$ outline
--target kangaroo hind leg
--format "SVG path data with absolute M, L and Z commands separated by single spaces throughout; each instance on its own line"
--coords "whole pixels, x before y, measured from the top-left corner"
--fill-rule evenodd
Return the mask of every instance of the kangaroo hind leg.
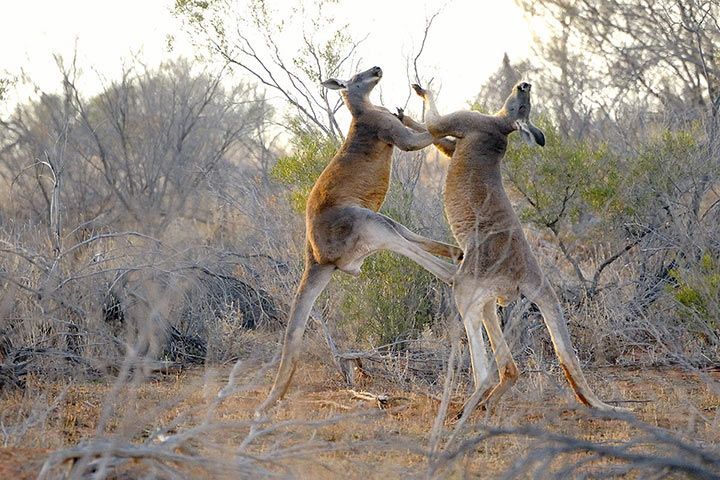
M 280 365 L 272 388 L 268 396 L 256 411 L 256 415 L 261 415 L 286 393 L 296 367 L 297 359 L 301 346 L 303 336 L 311 310 L 317 298 L 327 286 L 336 267 L 332 265 L 320 265 L 309 260 L 294 299 L 285 334 Z
M 462 260 L 463 256 L 463 251 L 457 246 L 434 240 L 415 233 L 403 225 L 383 215 L 377 214 L 393 226 L 396 231 L 405 239 L 417 245 L 428 253 L 445 257 L 458 261 Z
M 490 379 L 489 365 L 482 330 L 482 312 L 483 300 L 478 299 L 474 288 L 467 288 L 465 282 L 454 286 L 454 298 L 465 328 L 468 341 L 474 385 L 474 391 L 485 388 Z
M 585 405 L 605 411 L 619 411 L 624 412 L 630 410 L 609 405 L 600 400 L 590 388 L 583 373 L 578 359 L 575 353 L 559 300 L 551 286 L 543 279 L 541 285 L 523 289 L 523 294 L 539 308 L 549 332 L 555 351 L 566 377 L 578 400 Z
M 502 395 L 506 391 L 515 383 L 519 375 L 518 369 L 514 360 L 510 349 L 504 336 L 500 322 L 497 313 L 496 299 L 492 299 L 484 304 L 482 314 L 483 322 L 491 344 L 497 365 L 500 381 L 496 386 L 483 395 L 482 403 L 488 403 L 492 400 L 497 401 Z
M 457 270 L 457 266 L 441 260 L 429 253 L 418 244 L 407 239 L 397 227 L 397 223 L 384 216 L 368 210 L 363 212 L 365 216 L 363 223 L 362 241 L 368 251 L 389 250 L 407 257 L 414 261 L 447 284 L 452 284 L 453 278 Z

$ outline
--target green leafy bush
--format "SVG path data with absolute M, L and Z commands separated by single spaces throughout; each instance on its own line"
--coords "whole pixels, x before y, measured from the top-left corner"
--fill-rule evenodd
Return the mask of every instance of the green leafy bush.
M 618 162 L 604 143 L 596 144 L 586 139 L 571 139 L 563 138 L 557 128 L 546 118 L 540 117 L 536 124 L 545 132 L 546 144 L 544 148 L 531 147 L 520 140 L 518 136 L 513 136 L 505 158 L 505 169 L 512 186 L 523 195 L 528 204 L 521 212 L 521 218 L 541 226 L 557 229 L 560 221 L 566 218 L 575 222 L 584 213 L 610 215 L 623 209 L 618 192 L 622 180 Z
M 720 314 L 720 263 L 717 257 L 710 252 L 705 252 L 698 263 L 690 267 L 672 269 L 670 275 L 676 284 L 668 288 L 672 295 L 682 307 L 681 314 L 685 319 L 695 316 L 712 330 L 717 330 L 720 326 L 718 322 L 718 314 Z
M 296 212 L 301 213 L 305 211 L 307 198 L 317 178 L 335 154 L 339 146 L 338 142 L 330 137 L 300 127 L 299 122 L 293 122 L 290 127 L 294 134 L 291 141 L 290 149 L 291 153 L 280 158 L 271 171 L 272 178 L 281 183 L 290 186 L 290 204 Z
M 438 300 L 442 286 L 434 276 L 410 260 L 388 252 L 379 252 L 366 259 L 359 278 L 341 277 L 340 284 L 345 294 L 341 307 L 347 322 L 357 322 L 354 329 L 360 340 L 375 346 L 391 344 L 401 340 L 417 337 L 422 330 L 432 323 L 438 312 Z

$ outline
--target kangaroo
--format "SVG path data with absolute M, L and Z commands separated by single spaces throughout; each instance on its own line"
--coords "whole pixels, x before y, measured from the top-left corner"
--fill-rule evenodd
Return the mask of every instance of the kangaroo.
M 496 303 L 505 304 L 523 295 L 537 305 L 543 317 L 564 373 L 578 400 L 585 405 L 602 410 L 627 411 L 602 402 L 588 386 L 575 353 L 557 296 L 545 277 L 524 235 L 522 228 L 503 187 L 500 166 L 507 147 L 509 133 L 519 130 L 527 143 L 545 146 L 544 133 L 529 121 L 531 85 L 525 81 L 514 86 L 502 109 L 492 116 L 470 111 L 460 111 L 443 116 L 439 115 L 432 93 L 414 84 L 415 92 L 425 101 L 427 130 L 436 138 L 436 148 L 451 158 L 444 191 L 445 212 L 453 233 L 464 254 L 453 283 L 453 294 L 468 337 L 475 390 L 465 407 L 472 409 L 476 405 L 487 405 L 491 400 L 496 401 L 516 382 L 519 372 L 503 334 L 496 310 Z M 485 347 L 482 338 L 481 323 L 487 332 L 499 371 L 499 383 L 485 387 L 490 383 Z M 403 118 L 404 123 L 422 131 L 422 124 Z
M 418 150 L 432 144 L 433 138 L 429 132 L 417 132 L 404 126 L 400 119 L 386 109 L 372 104 L 368 96 L 383 76 L 380 67 L 374 67 L 345 81 L 332 78 L 321 83 L 325 88 L 341 91 L 344 102 L 352 116 L 349 132 L 343 144 L 317 180 L 308 197 L 306 209 L 306 232 L 305 269 L 293 302 L 286 331 L 280 364 L 274 384 L 268 396 L 255 412 L 260 415 L 284 395 L 288 388 L 295 369 L 302 338 L 312 306 L 329 282 L 334 271 L 339 270 L 352 275 L 359 275 L 364 258 L 379 250 L 389 250 L 410 258 L 447 283 L 451 283 L 457 267 L 432 255 L 439 255 L 455 259 L 461 258 L 463 252 L 458 247 L 428 239 L 412 232 L 404 226 L 377 212 L 384 201 L 389 185 L 393 145 L 405 151 Z

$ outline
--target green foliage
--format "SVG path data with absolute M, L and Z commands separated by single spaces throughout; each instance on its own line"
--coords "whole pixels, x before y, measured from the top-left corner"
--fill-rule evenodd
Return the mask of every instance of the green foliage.
M 556 228 L 559 221 L 566 217 L 575 220 L 583 213 L 590 212 L 606 214 L 620 211 L 624 208 L 618 195 L 622 177 L 617 160 L 604 144 L 594 144 L 587 140 L 563 138 L 556 127 L 547 118 L 540 118 L 536 125 L 544 131 L 547 145 L 543 148 L 531 147 L 521 141 L 518 135 L 513 136 L 505 158 L 506 173 L 513 186 L 525 197 L 529 205 L 521 213 L 522 218 L 542 226 Z
M 347 292 L 341 307 L 346 318 L 357 323 L 359 337 L 373 345 L 384 345 L 417 336 L 426 326 L 432 323 L 437 311 L 437 298 L 440 285 L 436 278 L 416 264 L 406 259 L 387 252 L 380 252 L 366 259 L 359 278 L 344 276 L 340 279 L 341 288 Z
M 555 125 L 542 116 L 537 123 L 546 135 L 546 146 L 542 148 L 528 146 L 517 136 L 512 137 L 505 159 L 507 177 L 511 183 L 527 200 L 527 205 L 520 213 L 521 219 L 553 229 L 557 234 L 563 219 L 574 223 L 583 218 L 593 218 L 595 227 L 605 229 L 622 224 L 630 220 L 637 221 L 656 214 L 662 207 L 657 203 L 662 196 L 683 185 L 683 179 L 689 175 L 688 161 L 698 153 L 700 133 L 697 124 L 685 130 L 661 129 L 639 144 L 634 154 L 622 157 L 612 152 L 608 145 L 585 139 L 569 139 L 562 136 Z
M 669 274 L 676 284 L 668 289 L 674 298 L 684 307 L 681 313 L 686 318 L 695 316 L 713 330 L 718 329 L 718 314 L 720 314 L 720 262 L 715 254 L 705 251 L 696 265 L 673 269 Z
M 176 15 L 187 15 L 187 17 L 191 22 L 200 23 L 205 19 L 205 12 L 210 6 L 212 1 L 204 0 L 175 0 L 175 4 L 174 11 Z
M 638 146 L 637 154 L 626 162 L 627 174 L 636 188 L 628 189 L 625 193 L 625 201 L 630 207 L 634 215 L 642 217 L 645 211 L 653 212 L 658 209 L 657 205 L 658 201 L 663 195 L 670 194 L 683 184 L 688 175 L 693 175 L 691 159 L 697 155 L 701 146 L 700 141 L 702 137 L 700 125 L 692 125 L 686 129 L 675 130 L 663 129 L 650 135 L 648 139 Z
M 280 158 L 271 171 L 271 178 L 290 187 L 290 202 L 294 210 L 299 213 L 304 212 L 308 196 L 312 187 L 320 174 L 332 158 L 339 146 L 336 140 L 313 131 L 300 128 L 297 122 L 290 126 L 294 133 L 291 143 L 291 153 Z

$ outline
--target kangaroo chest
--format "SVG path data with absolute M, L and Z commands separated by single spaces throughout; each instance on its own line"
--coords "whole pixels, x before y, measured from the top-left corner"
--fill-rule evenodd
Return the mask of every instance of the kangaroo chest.
M 310 196 L 308 205 L 316 205 L 319 209 L 346 204 L 359 205 L 374 211 L 379 210 L 383 203 L 389 187 L 392 161 L 392 146 L 379 142 L 359 142 L 354 138 L 350 145 L 344 145 L 319 178 Z

